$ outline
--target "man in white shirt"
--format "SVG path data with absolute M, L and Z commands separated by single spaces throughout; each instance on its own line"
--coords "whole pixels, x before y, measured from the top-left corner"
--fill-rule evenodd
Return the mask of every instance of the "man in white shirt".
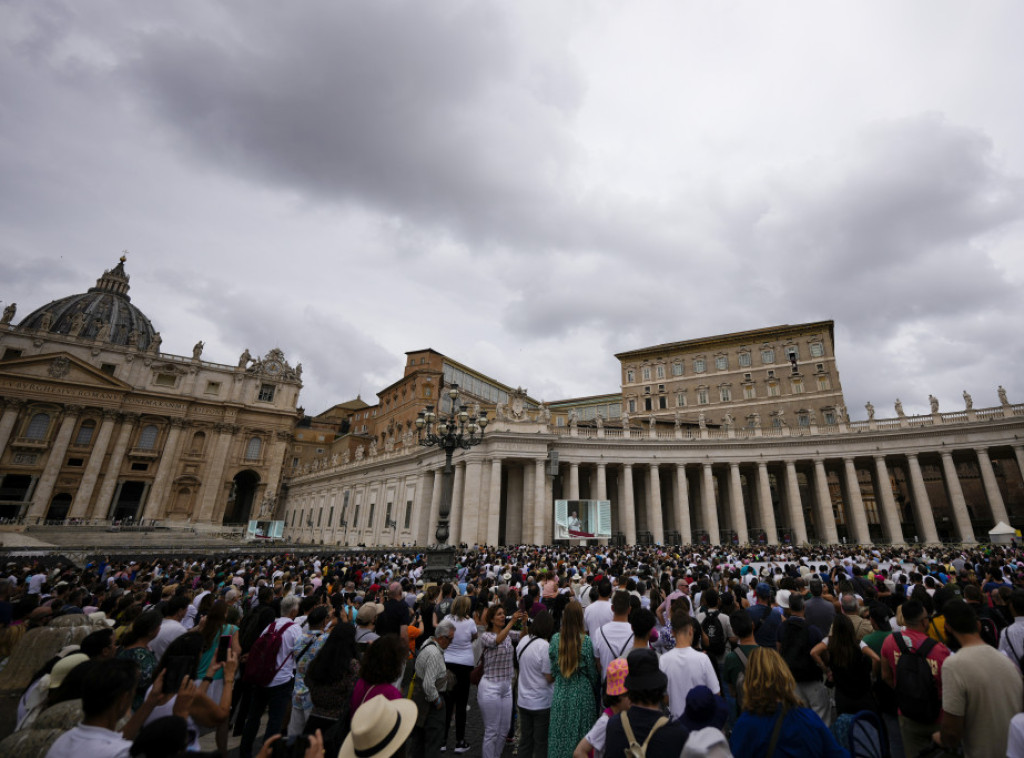
M 693 636 L 700 633 L 698 622 L 683 611 L 677 611 L 672 614 L 671 619 L 676 647 L 660 657 L 659 666 L 668 679 L 669 708 L 673 719 L 677 719 L 685 713 L 687 695 L 692 688 L 699 685 L 705 685 L 716 695 L 720 693 L 720 685 L 713 666 L 708 656 L 692 648 Z
M 159 661 L 172 641 L 187 631 L 182 622 L 186 615 L 189 605 L 188 599 L 183 596 L 177 595 L 166 601 L 162 610 L 164 618 L 157 636 L 149 644 L 149 648 Z
M 611 605 L 613 619 L 591 633 L 591 638 L 595 656 L 598 660 L 600 672 L 606 672 L 610 662 L 616 658 L 623 657 L 627 654 L 632 644 L 634 636 L 629 620 L 630 604 L 630 598 L 629 593 L 623 590 L 619 590 L 612 596 Z
M 598 582 L 598 599 L 584 609 L 584 628 L 592 638 L 598 629 L 613 619 L 613 613 L 610 602 L 612 587 L 610 580 L 606 576 Z
M 298 614 L 300 599 L 294 595 L 289 595 L 281 600 L 281 616 L 268 625 L 260 636 L 268 635 L 274 630 L 281 630 L 281 642 L 276 661 L 277 673 L 266 687 L 253 687 L 250 705 L 246 718 L 239 748 L 239 757 L 249 758 L 252 754 L 255 741 L 264 710 L 268 716 L 263 742 L 282 731 L 285 714 L 291 701 L 295 668 L 296 663 L 292 652 L 302 633 L 300 626 L 293 621 Z

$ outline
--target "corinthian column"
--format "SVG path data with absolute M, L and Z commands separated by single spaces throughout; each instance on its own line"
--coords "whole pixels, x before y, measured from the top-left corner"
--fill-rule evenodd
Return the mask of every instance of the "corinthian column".
M 238 431 L 238 427 L 230 424 L 221 423 L 214 425 L 218 435 L 213 447 L 210 462 L 203 475 L 203 481 L 198 497 L 200 504 L 198 523 L 212 523 L 216 514 L 220 511 L 217 501 L 223 491 L 224 475 L 233 436 Z
M 980 446 L 976 451 L 980 472 L 987 498 L 995 524 L 1002 522 L 1009 525 L 1007 511 L 993 469 L 990 457 L 986 448 Z
M 147 499 L 141 520 L 158 518 L 164 511 L 169 500 L 170 491 L 169 484 L 178 460 L 178 446 L 182 430 L 185 425 L 185 420 L 176 418 L 170 420 L 170 429 L 162 451 L 150 495 Z
M 846 493 L 847 512 L 850 520 L 854 539 L 858 544 L 868 544 L 872 542 L 854 459 L 850 457 L 844 457 L 844 481 Z
M 89 459 L 77 492 L 75 496 L 70 514 L 70 518 L 86 518 L 88 511 L 88 507 L 100 473 L 102 469 L 106 451 L 110 441 L 117 416 L 114 411 L 104 411 L 101 424 L 89 455 Z
M 32 503 L 27 514 L 27 518 L 37 518 L 45 515 L 51 497 L 70 442 L 71 436 L 82 408 L 81 406 L 68 405 L 65 409 L 58 431 L 51 446 L 48 458 L 33 497 Z
M 816 494 L 816 498 L 818 505 L 818 520 L 821 531 L 819 537 L 828 544 L 838 544 L 838 536 L 836 523 L 823 460 L 818 458 L 813 460 L 814 466 Z
M 977 541 L 974 534 L 962 489 L 951 451 L 941 451 L 941 457 L 946 485 L 955 519 L 958 535 L 963 543 L 973 543 Z
M 918 457 L 916 453 L 908 453 L 907 456 L 913 499 L 914 510 L 918 526 L 921 532 L 920 538 L 926 543 L 939 543 L 935 521 Z
M 900 523 L 899 512 L 893 495 L 891 482 L 884 456 L 876 455 L 874 459 L 876 468 L 876 478 L 877 482 L 876 497 L 881 500 L 879 504 L 882 512 L 882 521 L 886 535 L 893 544 L 903 544 L 904 540 Z
M 532 528 L 533 544 L 539 545 L 549 543 L 553 538 L 553 533 L 545 534 L 545 527 L 547 513 L 550 509 L 551 504 L 547 503 L 546 472 L 545 474 L 546 459 L 540 458 L 535 460 L 534 467 L 533 485 L 534 491 L 533 496 L 534 516 Z M 524 538 L 526 533 L 524 528 Z
M 110 518 L 113 495 L 117 487 L 123 461 L 132 435 L 139 418 L 139 413 L 124 413 L 119 416 L 121 423 L 119 432 L 106 467 L 94 508 L 91 513 L 93 518 Z
M 491 462 L 491 470 L 486 529 L 486 543 L 491 546 L 498 545 L 500 536 L 501 516 L 501 509 L 500 505 L 501 497 L 502 465 L 502 458 L 494 457 Z
M 0 456 L 1 458 L 11 437 L 21 408 L 24 404 L 23 400 L 11 398 L 3 402 L 3 413 L 0 417 Z

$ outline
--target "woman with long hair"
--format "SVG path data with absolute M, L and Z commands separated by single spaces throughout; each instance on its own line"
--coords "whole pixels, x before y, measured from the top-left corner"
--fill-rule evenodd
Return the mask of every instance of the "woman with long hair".
M 844 614 L 837 614 L 834 619 L 830 634 L 811 649 L 811 656 L 826 673 L 835 688 L 835 701 L 838 714 L 852 714 L 864 710 L 877 711 L 877 704 L 872 692 L 872 671 L 880 668 L 880 657 L 864 643 L 858 642 L 852 621 Z
M 350 717 L 355 715 L 361 705 L 371 698 L 381 695 L 389 699 L 399 699 L 403 697 L 402 692 L 393 683 L 401 678 L 408 658 L 409 650 L 406 643 L 396 634 L 386 634 L 378 639 L 368 648 L 361 661 L 359 676 L 354 686 L 350 702 Z
M 549 732 L 548 749 L 548 758 L 571 758 L 576 747 L 593 725 L 597 715 L 595 696 L 595 686 L 599 680 L 592 643 L 589 637 L 584 633 L 583 612 L 579 603 L 573 600 L 566 607 L 563 612 L 560 632 L 553 636 L 549 648 L 550 669 L 554 677 L 554 684 L 550 720 L 559 727 Z
M 211 678 L 206 695 L 214 702 L 219 702 L 224 686 L 224 668 L 218 668 L 210 673 L 215 662 L 215 655 L 222 637 L 229 637 L 229 649 L 233 650 L 236 656 L 241 657 L 241 648 L 238 638 L 238 626 L 227 623 L 227 603 L 220 598 L 209 605 L 197 629 L 203 640 L 203 649 L 198 668 L 199 678 Z M 228 720 L 224 720 L 216 727 L 216 745 L 221 755 L 226 755 L 229 729 Z M 205 596 L 201 602 L 201 606 L 213 597 L 212 593 Z
M 350 702 L 360 670 L 355 639 L 355 629 L 351 623 L 338 623 L 330 633 L 320 638 L 325 640 L 306 670 L 304 679 L 312 706 L 305 727 L 305 734 L 313 735 L 319 728 L 330 745 L 325 745 L 325 749 L 335 748 L 331 755 L 336 755 L 347 733 L 347 726 L 350 720 Z
M 797 693 L 796 681 L 780 654 L 771 648 L 759 647 L 750 654 L 742 689 L 743 710 L 733 729 L 730 744 L 733 755 L 765 758 L 771 752 L 773 732 L 779 731 L 774 746 L 773 758 L 848 758 L 848 752 L 841 748 L 829 729 L 813 710 L 804 706 Z
M 154 679 L 158 662 L 154 653 L 147 646 L 158 635 L 162 622 L 162 614 L 154 608 L 140 614 L 122 637 L 123 648 L 117 653 L 117 657 L 134 661 L 138 667 L 138 677 L 136 693 L 132 706 L 133 710 L 137 710 L 141 706 L 147 692 Z
M 447 617 L 455 627 L 453 639 L 444 652 L 447 667 L 455 677 L 455 686 L 449 691 L 445 691 L 446 711 L 445 740 L 443 744 L 447 745 L 448 735 L 453 715 L 455 716 L 456 732 L 456 741 L 455 752 L 466 752 L 468 748 L 465 737 L 467 709 L 470 690 L 470 675 L 474 666 L 473 642 L 477 636 L 477 624 L 470 616 L 471 599 L 464 595 L 458 597 L 452 605 L 451 614 Z

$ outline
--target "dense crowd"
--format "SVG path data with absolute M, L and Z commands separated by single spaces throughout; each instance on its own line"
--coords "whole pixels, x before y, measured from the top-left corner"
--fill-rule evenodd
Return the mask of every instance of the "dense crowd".
M 56 617 L 82 614 L 97 626 L 77 644 L 59 651 L 37 672 L 18 704 L 18 730 L 29 729 L 60 707 L 82 719 L 48 746 L 51 758 L 133 755 L 159 758 L 201 750 L 200 737 L 212 732 L 217 753 L 226 757 L 231 734 L 239 738 L 238 755 L 426 756 L 473 751 L 492 758 L 515 751 L 520 758 L 600 758 L 604 756 L 843 756 L 857 754 L 860 740 L 897 755 L 1024 756 L 1024 553 L 1015 545 L 926 548 L 533 547 L 461 549 L 450 581 L 437 584 L 426 581 L 426 555 L 409 552 L 276 555 L 99 561 L 83 567 L 9 563 L 0 579 L 0 659 L 6 660 Z M 466 716 L 474 688 L 484 732 L 470 743 Z

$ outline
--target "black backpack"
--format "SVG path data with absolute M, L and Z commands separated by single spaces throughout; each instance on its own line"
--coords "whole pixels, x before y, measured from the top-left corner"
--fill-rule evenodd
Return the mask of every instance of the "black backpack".
M 720 619 L 718 610 L 710 610 L 705 615 L 705 617 L 701 623 L 702 632 L 708 636 L 708 646 L 706 652 L 715 657 L 720 657 L 726 651 L 726 640 L 724 627 Z
M 780 629 L 779 640 L 779 653 L 788 666 L 797 682 L 807 682 L 821 679 L 820 670 L 810 655 L 810 640 L 806 622 L 790 618 L 784 622 L 783 629 L 787 630 L 784 635 Z
M 937 684 L 926 655 L 938 644 L 933 638 L 927 638 L 915 652 L 909 649 L 902 634 L 897 632 L 892 635 L 901 654 L 896 666 L 896 677 L 895 690 L 900 711 L 905 717 L 920 723 L 934 723 L 939 717 L 941 706 Z

